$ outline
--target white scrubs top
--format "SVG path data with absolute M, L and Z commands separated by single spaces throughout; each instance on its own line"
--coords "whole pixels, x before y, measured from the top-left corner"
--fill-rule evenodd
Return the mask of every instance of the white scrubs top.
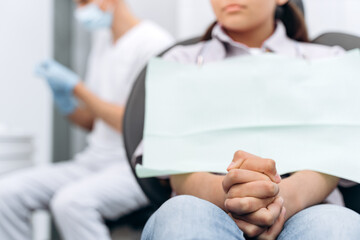
M 133 84 L 136 78 L 149 59 L 172 45 L 174 41 L 170 35 L 155 24 L 149 21 L 143 21 L 129 31 L 116 42 L 113 43 L 111 31 L 107 30 L 102 30 L 94 34 L 92 50 L 90 54 L 87 68 L 88 70 L 85 81 L 90 90 L 100 98 L 105 101 L 120 105 L 125 105 Z M 75 159 L 78 161 L 87 163 L 94 167 L 105 164 L 106 162 L 121 161 L 126 161 L 126 157 L 122 135 L 100 119 L 96 119 L 92 131 L 87 138 L 88 146 L 85 151 L 77 155 Z

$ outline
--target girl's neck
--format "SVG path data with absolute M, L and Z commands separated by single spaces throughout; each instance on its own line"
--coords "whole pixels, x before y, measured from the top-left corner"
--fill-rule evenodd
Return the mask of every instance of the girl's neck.
M 139 23 L 140 23 L 140 20 L 135 17 L 125 3 L 119 0 L 119 4 L 117 4 L 114 10 L 113 17 L 113 21 L 111 29 L 114 43 L 120 38 L 128 31 L 134 27 Z
M 261 48 L 266 39 L 267 39 L 273 34 L 275 26 L 275 21 L 267 21 L 266 23 L 246 32 L 240 32 L 228 30 L 227 29 L 225 30 L 230 37 L 235 41 L 243 44 L 249 47 L 254 48 Z

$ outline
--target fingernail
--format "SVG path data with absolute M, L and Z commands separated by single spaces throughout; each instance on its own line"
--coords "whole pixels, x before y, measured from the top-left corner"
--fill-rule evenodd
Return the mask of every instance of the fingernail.
M 279 182 L 281 181 L 281 176 L 277 173 L 275 176 L 275 180 Z
M 234 168 L 235 162 L 231 162 L 227 169 L 228 170 L 232 168 L 233 166 Z
M 283 206 L 282 211 L 283 216 L 287 215 L 286 214 L 286 208 L 284 207 Z
M 279 201 L 282 205 L 284 203 L 284 199 L 281 197 L 279 197 Z

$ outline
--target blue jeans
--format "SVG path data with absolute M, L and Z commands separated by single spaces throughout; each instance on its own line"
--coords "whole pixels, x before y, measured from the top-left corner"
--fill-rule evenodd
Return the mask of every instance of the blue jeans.
M 171 239 L 182 240 L 198 240 L 202 239 L 210 240 L 214 239 L 239 240 L 245 239 L 241 231 L 234 222 L 222 209 L 211 203 L 192 196 L 179 196 L 169 200 L 162 205 L 147 222 L 142 235 L 142 240 L 167 240 Z M 360 240 L 360 215 L 349 209 L 340 206 L 327 204 L 321 204 L 303 210 L 293 216 L 285 223 L 284 228 L 280 235 L 278 236 L 278 240 L 309 240 L 323 240 L 337 240 L 341 239 L 352 240 Z

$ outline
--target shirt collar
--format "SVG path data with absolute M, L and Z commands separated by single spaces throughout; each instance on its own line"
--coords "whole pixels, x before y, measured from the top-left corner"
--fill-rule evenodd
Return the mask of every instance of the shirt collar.
M 264 51 L 269 50 L 276 53 L 283 54 L 290 56 L 296 56 L 297 52 L 296 46 L 296 42 L 288 37 L 286 33 L 286 29 L 284 25 L 281 21 L 277 21 L 276 28 L 274 32 L 263 44 L 261 48 Z M 250 54 L 250 48 L 243 44 L 236 42 L 230 38 L 218 23 L 213 29 L 212 34 L 213 40 L 222 43 L 224 49 L 226 53 L 227 57 L 235 56 L 243 54 Z
M 296 56 L 297 54 L 297 43 L 295 40 L 291 39 L 287 36 L 286 29 L 284 25 L 281 21 L 277 21 L 276 29 L 275 30 L 273 34 L 264 42 L 263 47 L 264 47 L 276 53 L 289 55 L 292 56 Z
M 144 20 L 139 23 L 130 29 L 126 32 L 118 39 L 114 42 L 112 37 L 112 33 L 110 29 L 99 30 L 99 32 L 102 31 L 107 40 L 109 49 L 116 54 L 118 54 L 117 50 L 118 51 L 124 51 L 124 49 L 129 49 L 129 46 L 132 46 L 138 42 L 139 42 L 139 39 L 143 39 L 144 37 L 144 33 L 151 23 L 151 22 L 147 20 Z

